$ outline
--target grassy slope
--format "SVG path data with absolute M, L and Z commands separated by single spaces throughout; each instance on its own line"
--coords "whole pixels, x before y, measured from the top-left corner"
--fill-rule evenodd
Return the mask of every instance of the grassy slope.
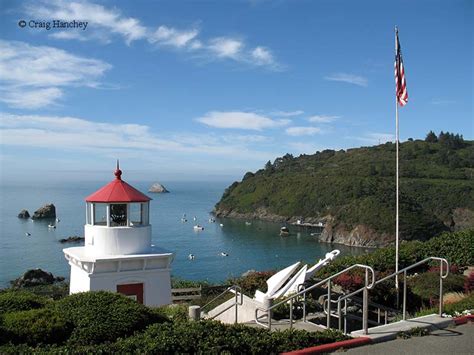
M 216 211 L 226 214 L 230 211 L 242 213 L 251 213 L 262 207 L 269 213 L 286 217 L 321 217 L 329 215 L 334 216 L 336 223 L 342 223 L 350 227 L 360 224 L 366 225 L 378 232 L 392 233 L 395 213 L 395 144 L 388 143 L 383 145 L 338 151 L 325 151 L 310 155 L 302 155 L 296 158 L 289 155 L 276 159 L 274 163 L 255 173 L 247 173 L 242 182 L 232 184 L 225 192 L 221 200 L 216 206 Z M 402 143 L 400 147 L 401 233 L 405 239 L 425 238 L 438 233 L 451 223 L 452 213 L 455 208 L 467 208 L 474 212 L 474 141 L 465 141 L 462 147 L 454 149 L 443 143 L 433 143 L 417 140 Z

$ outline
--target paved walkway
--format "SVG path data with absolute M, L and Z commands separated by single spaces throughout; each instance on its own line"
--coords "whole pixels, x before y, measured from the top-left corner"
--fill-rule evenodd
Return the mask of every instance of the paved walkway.
M 474 354 L 474 322 L 469 322 L 463 325 L 432 331 L 430 335 L 421 337 L 414 337 L 407 339 L 400 339 L 369 345 L 347 350 L 346 353 L 357 355 L 358 354 L 410 354 Z M 338 354 L 342 353 L 339 350 Z

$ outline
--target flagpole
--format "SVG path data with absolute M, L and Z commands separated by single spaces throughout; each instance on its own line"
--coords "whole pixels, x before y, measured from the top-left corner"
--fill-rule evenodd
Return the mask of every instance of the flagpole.
M 397 91 L 395 96 L 396 112 L 396 245 L 395 268 L 396 274 L 395 281 L 395 285 L 397 290 L 399 289 L 398 270 L 399 262 L 398 264 L 399 248 L 399 127 L 398 106 L 398 102 Z M 395 27 L 395 52 L 397 56 L 398 45 L 397 40 L 397 34 L 399 28 Z

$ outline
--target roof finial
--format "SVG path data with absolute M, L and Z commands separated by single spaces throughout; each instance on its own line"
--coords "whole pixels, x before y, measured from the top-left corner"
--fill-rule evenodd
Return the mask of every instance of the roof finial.
M 115 170 L 114 174 L 116 177 L 116 179 L 121 180 L 122 171 L 120 170 L 119 165 L 119 161 L 117 158 L 116 172 Z

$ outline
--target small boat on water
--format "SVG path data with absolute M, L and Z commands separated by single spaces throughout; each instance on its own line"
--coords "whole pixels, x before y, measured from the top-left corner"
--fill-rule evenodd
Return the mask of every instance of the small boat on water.
M 229 254 L 225 252 L 221 252 L 220 255 L 224 257 L 228 256 Z
M 215 219 L 211 217 L 210 219 L 209 217 L 209 223 L 215 223 Z
M 189 254 L 188 257 L 189 260 L 194 260 L 195 259 L 195 255 L 193 254 Z
M 221 222 L 220 227 L 224 227 L 224 223 L 223 225 Z
M 280 236 L 285 236 L 285 237 L 289 235 L 290 233 L 289 229 L 285 226 L 284 226 L 280 228 Z
M 249 226 L 253 223 L 250 222 L 247 222 L 246 220 L 245 225 Z
M 49 228 L 56 229 L 56 225 L 49 224 L 48 227 Z
M 204 230 L 204 227 L 199 225 L 200 224 L 196 225 L 192 228 L 195 230 L 200 231 Z

